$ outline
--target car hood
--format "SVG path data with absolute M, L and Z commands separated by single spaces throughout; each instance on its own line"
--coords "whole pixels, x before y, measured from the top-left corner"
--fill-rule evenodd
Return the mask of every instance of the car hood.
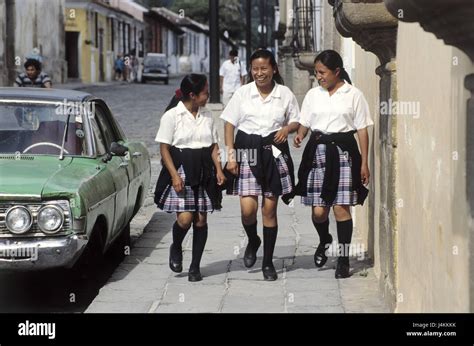
M 18 159 L 4 158 L 0 158 L 0 199 L 25 199 L 22 197 L 33 200 L 41 199 L 45 187 L 49 182 L 54 181 L 55 177 L 71 164 L 73 158 L 67 157 L 63 160 L 59 160 L 57 156 L 30 156 L 28 157 L 19 157 Z

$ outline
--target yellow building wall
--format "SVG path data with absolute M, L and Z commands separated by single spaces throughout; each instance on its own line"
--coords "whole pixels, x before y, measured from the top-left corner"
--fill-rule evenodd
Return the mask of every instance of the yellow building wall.
M 93 17 L 90 19 L 91 23 L 89 24 L 86 10 L 79 8 L 66 8 L 66 32 L 80 32 L 80 46 L 79 50 L 81 66 L 80 67 L 80 75 L 83 83 L 94 83 L 98 82 L 100 77 L 99 62 L 99 49 L 96 45 L 95 40 L 95 23 L 93 23 Z M 107 64 L 113 64 L 113 54 L 107 54 L 111 49 L 111 28 L 105 15 L 98 13 L 98 27 L 103 29 L 103 46 L 104 76 L 107 81 Z
M 400 23 L 398 31 L 397 57 L 398 95 L 400 101 L 411 102 L 420 106 L 419 117 L 406 114 L 398 115 L 398 176 L 397 195 L 403 202 L 398 213 L 399 236 L 397 312 L 469 312 L 469 217 L 466 193 L 466 104 L 468 93 L 463 84 L 465 76 L 474 71 L 471 61 L 458 49 L 446 45 L 432 34 L 424 31 L 419 24 Z

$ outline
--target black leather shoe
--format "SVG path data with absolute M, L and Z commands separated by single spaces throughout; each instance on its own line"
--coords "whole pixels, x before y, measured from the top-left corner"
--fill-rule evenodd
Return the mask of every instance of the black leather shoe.
M 257 257 L 256 255 L 259 247 L 260 247 L 261 243 L 261 241 L 259 237 L 257 237 L 258 241 L 257 244 L 252 244 L 249 242 L 246 248 L 244 255 L 244 263 L 245 267 L 250 268 L 256 263 Z
M 277 280 L 278 276 L 274 267 L 273 264 L 270 266 L 264 266 L 262 269 L 264 280 L 269 281 L 273 281 Z
M 172 271 L 178 273 L 182 272 L 183 268 L 182 267 L 182 263 L 183 257 L 181 252 L 174 250 L 173 244 L 171 244 L 170 249 L 169 262 L 169 266 Z
M 329 236 L 326 242 L 321 242 L 318 246 L 314 255 L 314 262 L 317 268 L 318 267 L 322 267 L 327 262 L 328 258 L 325 253 L 327 249 L 326 246 L 327 244 L 331 244 L 333 240 L 332 236 L 329 233 Z
M 347 258 L 343 258 L 339 257 L 338 260 L 336 268 L 335 277 L 337 279 L 347 278 L 350 277 L 349 269 L 350 271 L 349 259 Z
M 193 282 L 197 282 L 202 280 L 202 276 L 199 269 L 191 269 L 190 267 L 188 274 L 188 281 Z

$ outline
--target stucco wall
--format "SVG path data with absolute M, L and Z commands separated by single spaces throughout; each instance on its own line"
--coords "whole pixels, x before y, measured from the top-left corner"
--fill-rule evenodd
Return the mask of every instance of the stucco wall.
M 29 55 L 34 47 L 38 47 L 43 57 L 43 70 L 49 74 L 54 83 L 60 83 L 65 81 L 67 73 L 66 68 L 65 54 L 64 13 L 64 0 L 51 0 L 47 1 L 35 0 L 15 0 L 15 57 L 19 56 L 23 62 L 25 56 Z M 23 64 L 17 67 L 18 73 L 23 70 Z
M 466 101 L 469 95 L 463 84 L 465 75 L 473 72 L 473 65 L 465 54 L 435 38 L 433 34 L 424 32 L 418 24 L 399 23 L 397 51 L 398 100 L 414 102 L 420 106 L 420 115 L 398 114 L 398 179 L 397 194 L 400 199 L 398 214 L 399 235 L 398 292 L 397 312 L 469 312 L 469 240 L 465 169 L 466 141 Z
M 362 91 L 369 105 L 371 116 L 374 121 L 375 125 L 368 128 L 369 136 L 369 167 L 371 174 L 370 184 L 368 186 L 370 193 L 366 201 L 363 206 L 357 206 L 353 208 L 354 229 L 353 242 L 363 245 L 369 256 L 374 261 L 376 274 L 380 274 L 380 269 L 378 251 L 378 241 L 379 231 L 378 227 L 374 228 L 374 223 L 378 225 L 378 222 L 374 222 L 374 214 L 378 217 L 376 202 L 380 199 L 379 195 L 380 191 L 379 186 L 379 173 L 380 159 L 378 141 L 378 126 L 379 114 L 377 106 L 379 101 L 379 82 L 380 78 L 376 75 L 375 70 L 380 64 L 377 57 L 372 53 L 364 51 L 359 45 L 355 44 L 353 49 L 352 76 L 353 84 Z M 378 255 L 374 257 L 374 245 L 376 254 Z M 345 56 L 344 50 L 341 56 Z

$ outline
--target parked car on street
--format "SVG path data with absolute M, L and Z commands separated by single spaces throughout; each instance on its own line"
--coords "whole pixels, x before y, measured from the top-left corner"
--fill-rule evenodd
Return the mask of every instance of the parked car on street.
M 37 270 L 62 267 L 68 268 L 86 265 L 93 266 L 95 260 L 110 250 L 117 249 L 123 253 L 130 240 L 130 222 L 143 204 L 150 182 L 150 161 L 149 154 L 144 144 L 128 140 L 105 102 L 101 99 L 82 92 L 50 89 L 10 88 L 0 88 L 0 270 L 15 271 Z
M 164 81 L 165 85 L 169 83 L 169 65 L 165 54 L 157 53 L 148 53 L 144 59 L 143 66 L 142 79 L 141 77 L 142 84 L 152 80 L 159 81 Z

